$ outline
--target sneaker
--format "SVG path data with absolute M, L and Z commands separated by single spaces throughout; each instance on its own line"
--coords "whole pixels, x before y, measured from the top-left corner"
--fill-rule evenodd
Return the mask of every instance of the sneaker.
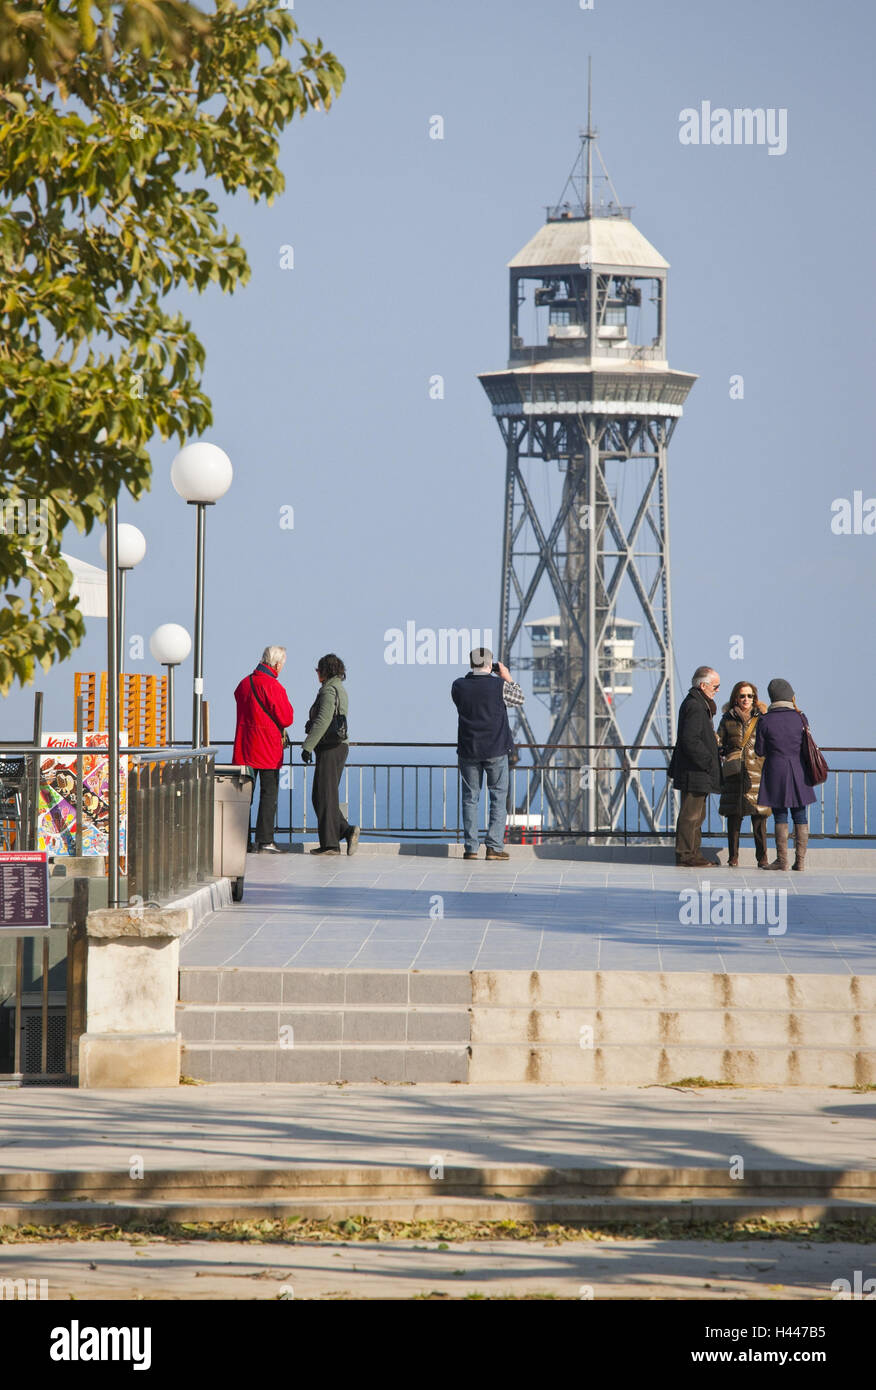
M 309 854 L 321 855 L 325 854 L 332 855 L 339 855 L 341 850 L 337 847 L 314 847 L 309 850 Z
M 273 843 L 259 845 L 257 852 L 280 853 L 280 848 Z
M 474 860 L 478 859 L 479 855 L 477 850 L 465 850 L 463 857 L 466 860 Z
M 352 855 L 356 850 L 360 834 L 360 830 L 358 826 L 351 826 L 344 837 L 347 844 L 347 856 Z
M 507 852 L 494 850 L 487 847 L 486 856 L 485 856 L 487 860 L 509 860 L 510 856 Z

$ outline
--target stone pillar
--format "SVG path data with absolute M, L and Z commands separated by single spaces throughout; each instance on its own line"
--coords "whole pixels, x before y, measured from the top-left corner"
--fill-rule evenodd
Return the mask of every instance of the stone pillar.
M 127 907 L 98 909 L 87 914 L 86 1030 L 79 1039 L 79 1086 L 87 1088 L 152 1087 L 179 1085 L 181 1039 L 174 1022 L 178 995 L 179 939 L 192 926 L 190 908 Z

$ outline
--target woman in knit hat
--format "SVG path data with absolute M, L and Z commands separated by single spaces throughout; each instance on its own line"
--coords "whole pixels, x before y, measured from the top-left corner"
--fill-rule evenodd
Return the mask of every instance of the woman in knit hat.
M 761 803 L 773 807 L 777 858 L 773 863 L 761 866 L 774 870 L 787 870 L 789 837 L 788 812 L 790 807 L 795 833 L 795 858 L 793 869 L 803 872 L 808 838 L 807 807 L 817 800 L 812 787 L 807 784 L 802 755 L 805 727 L 791 685 L 783 679 L 775 678 L 767 685 L 771 703 L 766 713 L 759 719 L 755 740 L 755 754 L 764 758 L 759 796 Z

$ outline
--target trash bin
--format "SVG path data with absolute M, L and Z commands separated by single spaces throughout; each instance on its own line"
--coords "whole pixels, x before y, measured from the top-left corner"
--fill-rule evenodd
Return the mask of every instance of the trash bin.
M 214 847 L 213 870 L 215 876 L 232 878 L 232 900 L 240 902 L 243 894 L 246 854 L 249 838 L 250 811 L 254 788 L 254 771 L 246 766 L 216 764 L 214 770 Z

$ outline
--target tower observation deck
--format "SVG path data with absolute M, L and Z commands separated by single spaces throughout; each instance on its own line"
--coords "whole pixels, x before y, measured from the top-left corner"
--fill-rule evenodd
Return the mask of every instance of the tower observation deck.
M 507 448 L 498 654 L 513 670 L 534 670 L 534 694 L 545 701 L 546 736 L 537 734 L 526 710 L 517 714 L 517 736 L 542 750 L 532 760 L 552 769 L 545 781 L 552 830 L 574 834 L 617 829 L 627 796 L 637 798 L 646 822 L 654 829 L 668 793 L 664 788 L 657 803 L 643 769 L 655 761 L 631 745 L 671 746 L 675 723 L 667 493 L 667 449 L 695 376 L 669 368 L 667 357 L 667 262 L 636 227 L 617 199 L 607 171 L 594 178 L 595 131 L 589 121 L 559 203 L 548 208 L 545 224 L 510 262 L 508 367 L 479 375 Z M 557 613 L 551 641 L 532 651 L 533 624 L 546 611 Z M 615 668 L 619 632 L 626 634 L 622 681 Z M 588 745 L 588 752 L 552 747 L 565 744 Z

